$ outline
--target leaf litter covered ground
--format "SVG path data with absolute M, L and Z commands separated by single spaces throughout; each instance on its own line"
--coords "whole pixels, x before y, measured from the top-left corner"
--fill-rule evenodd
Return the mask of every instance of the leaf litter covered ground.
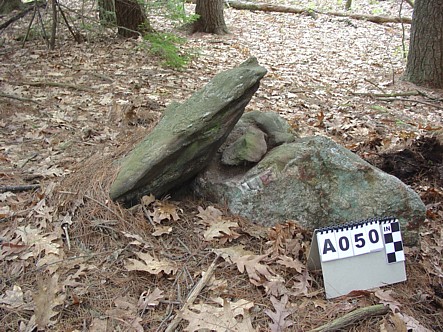
M 185 47 L 199 53 L 185 70 L 175 71 L 161 66 L 161 60 L 150 55 L 142 41 L 109 38 L 108 31 L 85 31 L 86 43 L 76 45 L 66 31 L 60 32 L 56 51 L 48 51 L 41 39 L 29 40 L 24 47 L 13 38 L 26 33 L 29 17 L 3 31 L 1 53 L 0 142 L 0 187 L 39 184 L 40 189 L 0 192 L 0 272 L 0 329 L 7 331 L 32 331 L 34 327 L 58 331 L 163 331 L 177 321 L 178 330 L 196 331 L 204 328 L 217 331 L 309 331 L 357 309 L 380 303 L 390 306 L 389 314 L 358 320 L 344 329 L 351 331 L 405 331 L 407 327 L 417 331 L 443 331 L 442 249 L 443 189 L 441 169 L 442 91 L 420 88 L 400 80 L 405 64 L 402 41 L 407 48 L 409 27 L 396 24 L 377 24 L 323 15 L 316 16 L 242 11 L 227 9 L 224 16 L 232 34 L 225 36 L 198 34 L 189 37 Z M 125 155 L 158 121 L 166 105 L 187 98 L 218 72 L 239 64 L 254 55 L 269 71 L 247 109 L 281 113 L 301 135 L 326 135 L 381 167 L 393 172 L 417 191 L 428 206 L 427 219 L 421 230 L 421 248 L 406 248 L 408 282 L 369 291 L 360 291 L 327 302 L 324 298 L 321 275 L 306 271 L 306 258 L 312 235 L 287 219 L 274 228 L 263 228 L 230 214 L 225 207 L 192 197 L 175 200 L 144 197 L 140 205 L 128 210 L 111 202 L 107 193 L 116 171 L 115 161 Z M 358 1 L 354 13 L 399 16 L 400 1 Z M 290 5 L 336 11 L 341 10 L 339 3 L 279 1 Z M 404 2 L 401 13 L 409 18 L 412 10 Z M 166 30 L 161 19 L 153 17 L 154 25 Z M 199 280 L 206 280 L 205 287 L 197 294 Z M 94 7 L 90 2 L 83 8 L 86 12 Z

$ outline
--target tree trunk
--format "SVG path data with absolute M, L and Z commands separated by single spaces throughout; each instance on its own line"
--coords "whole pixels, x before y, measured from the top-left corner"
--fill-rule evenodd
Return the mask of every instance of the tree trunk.
M 115 0 L 115 10 L 116 18 L 118 29 L 118 35 L 125 37 L 138 37 L 142 32 L 146 32 L 151 30 L 145 11 L 144 7 L 136 0 Z
M 203 32 L 217 34 L 224 34 L 228 33 L 228 30 L 224 20 L 223 8 L 224 4 L 224 0 L 197 0 L 196 5 L 195 13 L 199 16 L 198 20 L 194 22 L 192 32 Z
M 438 88 L 443 88 L 443 0 L 416 0 L 414 4 L 414 10 L 411 29 L 411 33 L 408 57 L 405 75 L 405 79 L 413 83 L 420 85 Z
M 117 22 L 116 21 L 115 4 L 114 0 L 98 0 L 99 14 L 100 24 L 107 27 L 114 26 L 116 26 Z

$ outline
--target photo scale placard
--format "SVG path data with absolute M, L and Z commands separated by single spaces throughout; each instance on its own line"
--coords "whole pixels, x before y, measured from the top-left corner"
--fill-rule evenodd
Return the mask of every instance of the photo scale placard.
M 377 287 L 406 280 L 406 275 L 404 263 L 405 259 L 401 237 L 399 220 L 392 218 L 382 218 L 380 219 L 373 219 L 336 226 L 319 229 L 315 231 L 308 260 L 308 269 L 322 269 L 327 298 L 345 295 L 351 291 Z

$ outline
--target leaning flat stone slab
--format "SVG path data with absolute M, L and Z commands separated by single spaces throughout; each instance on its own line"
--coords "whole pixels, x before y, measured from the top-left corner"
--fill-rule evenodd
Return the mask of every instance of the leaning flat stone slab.
M 259 86 L 260 79 L 266 74 L 266 69 L 258 65 L 256 58 L 251 58 L 239 66 L 216 75 L 207 85 L 181 104 L 177 103 L 168 107 L 163 117 L 157 125 L 145 139 L 137 145 L 121 163 L 120 170 L 110 189 L 110 197 L 114 200 L 121 201 L 127 204 L 136 204 L 140 197 L 146 194 L 152 194 L 159 197 L 184 184 L 206 167 L 229 133 L 242 115 L 246 106 Z

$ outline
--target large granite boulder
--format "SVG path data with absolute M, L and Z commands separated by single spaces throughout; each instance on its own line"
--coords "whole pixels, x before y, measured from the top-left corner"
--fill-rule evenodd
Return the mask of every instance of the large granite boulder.
M 216 157 L 210 167 L 196 178 L 194 185 L 195 191 L 210 200 L 228 205 L 230 210 L 259 224 L 270 226 L 288 220 L 295 220 L 308 229 L 312 229 L 375 217 L 392 216 L 398 217 L 401 223 L 404 241 L 407 245 L 415 245 L 418 240 L 418 224 L 425 219 L 425 207 L 417 194 L 398 179 L 372 166 L 350 151 L 325 137 L 315 136 L 313 137 L 295 138 L 294 142 L 282 144 L 269 151 L 259 163 L 253 165 L 249 168 L 225 166 L 220 163 L 221 156 Z
M 121 163 L 119 172 L 110 189 L 111 198 L 130 205 L 136 203 L 140 197 L 146 194 L 161 196 L 188 181 L 206 167 L 243 113 L 244 109 L 259 86 L 259 82 L 266 73 L 266 69 L 258 65 L 256 58 L 252 58 L 235 68 L 218 74 L 203 88 L 194 94 L 182 104 L 176 104 L 169 106 L 165 112 L 164 116 L 150 134 L 132 150 L 128 156 Z

